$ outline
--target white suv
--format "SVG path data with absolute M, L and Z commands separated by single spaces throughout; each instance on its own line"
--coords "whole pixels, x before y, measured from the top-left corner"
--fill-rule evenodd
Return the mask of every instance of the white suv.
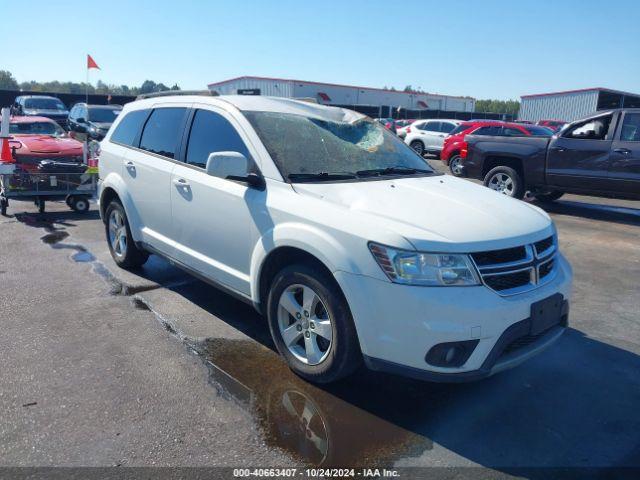
M 404 141 L 420 155 L 427 153 L 439 155 L 443 148 L 444 139 L 462 122 L 457 120 L 450 120 L 446 119 L 438 120 L 420 120 L 413 122 L 410 126 L 405 129 Z
M 267 319 L 276 347 L 296 373 L 314 382 L 330 382 L 350 374 L 363 362 L 369 367 L 434 381 L 455 381 L 482 378 L 523 361 L 553 343 L 566 328 L 572 276 L 570 267 L 558 249 L 554 224 L 542 210 L 467 181 L 435 173 L 422 158 L 377 123 L 353 111 L 280 98 L 244 96 L 215 97 L 190 95 L 147 98 L 127 104 L 101 145 L 99 205 L 113 259 L 123 268 L 141 268 L 151 252 L 167 258 L 182 268 L 254 305 Z

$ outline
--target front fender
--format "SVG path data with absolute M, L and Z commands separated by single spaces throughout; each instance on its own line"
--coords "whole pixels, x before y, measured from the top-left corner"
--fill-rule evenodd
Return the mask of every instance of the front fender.
M 117 173 L 113 172 L 107 175 L 102 181 L 101 192 L 99 202 L 101 212 L 108 206 L 103 204 L 103 200 L 105 193 L 110 189 L 114 191 L 118 196 L 127 216 L 132 237 L 136 241 L 142 241 L 141 231 L 143 226 L 139 213 L 124 181 Z
M 314 256 L 319 260 L 333 273 L 340 271 L 346 271 L 354 273 L 360 273 L 357 264 L 353 261 L 354 253 L 350 254 L 342 243 L 325 231 L 306 224 L 294 223 L 284 223 L 276 226 L 272 229 L 264 233 L 254 249 L 251 261 L 251 297 L 256 303 L 260 303 L 260 280 L 261 270 L 267 256 L 274 250 L 281 247 L 291 247 L 300 249 Z M 366 251 L 366 245 L 362 250 Z

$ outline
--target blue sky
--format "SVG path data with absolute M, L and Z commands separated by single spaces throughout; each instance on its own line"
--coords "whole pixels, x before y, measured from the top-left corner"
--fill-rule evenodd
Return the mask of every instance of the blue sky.
M 420 87 L 429 92 L 489 98 L 511 99 L 525 94 L 597 86 L 640 92 L 640 1 L 565 1 L 535 0 L 526 2 L 489 0 L 482 1 L 342 0 L 134 1 L 111 0 L 107 2 L 33 0 L 26 2 L 0 0 L 0 12 L 9 48 L 0 54 L 0 69 L 10 70 L 18 80 L 85 80 L 85 53 L 90 53 L 103 70 L 91 72 L 91 82 L 139 85 L 147 78 L 170 85 L 177 83 L 184 89 L 203 89 L 208 83 L 242 75 L 268 76 L 371 86 Z

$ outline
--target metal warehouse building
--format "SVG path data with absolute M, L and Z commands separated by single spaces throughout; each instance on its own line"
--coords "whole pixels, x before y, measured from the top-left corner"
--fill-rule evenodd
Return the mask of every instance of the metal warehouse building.
M 518 119 L 527 121 L 552 120 L 573 121 L 587 116 L 597 111 L 618 108 L 640 108 L 640 95 L 603 88 L 584 89 L 522 96 Z
M 294 98 L 312 98 L 322 104 L 337 105 L 364 105 L 378 107 L 388 106 L 410 110 L 441 110 L 465 112 L 473 112 L 475 108 L 475 99 L 468 97 L 450 96 L 426 93 L 395 91 L 377 88 L 353 86 L 288 79 L 243 76 L 214 83 L 208 85 L 209 90 L 222 95 L 227 94 L 261 95 Z

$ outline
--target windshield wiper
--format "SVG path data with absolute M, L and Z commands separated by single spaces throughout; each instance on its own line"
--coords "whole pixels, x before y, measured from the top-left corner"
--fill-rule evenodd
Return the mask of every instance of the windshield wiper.
M 330 181 L 350 179 L 356 179 L 356 174 L 350 173 L 339 173 L 319 172 L 317 173 L 292 173 L 287 176 L 288 179 L 292 181 L 304 182 L 305 181 Z
M 434 173 L 430 170 L 413 168 L 411 167 L 394 166 L 394 167 L 381 168 L 377 169 L 370 169 L 357 171 L 356 175 L 360 177 L 372 176 L 391 175 L 398 175 L 427 174 Z

